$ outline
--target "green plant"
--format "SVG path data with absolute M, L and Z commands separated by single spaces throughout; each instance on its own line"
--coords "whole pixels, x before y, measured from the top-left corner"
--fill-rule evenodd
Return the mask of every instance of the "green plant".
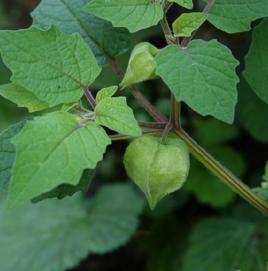
M 0 95 L 33 113 L 32 117 L 9 128 L 0 134 L 0 191 L 7 196 L 7 207 L 13 208 L 28 201 L 38 202 L 48 198 L 63 198 L 79 191 L 86 192 L 97 164 L 102 160 L 108 146 L 114 141 L 135 139 L 126 150 L 124 162 L 128 175 L 144 192 L 152 208 L 166 195 L 179 189 L 186 182 L 185 188 L 195 193 L 202 201 L 218 207 L 232 200 L 235 192 L 264 214 L 268 215 L 267 171 L 261 187 L 251 189 L 221 163 L 220 153 L 226 153 L 227 160 L 238 164 L 234 171 L 240 174 L 244 166 L 234 152 L 223 144 L 237 132 L 231 129 L 226 136 L 221 134 L 217 140 L 218 123 L 210 122 L 211 133 L 202 138 L 202 121 L 196 121 L 196 139 L 205 146 L 200 145 L 183 129 L 181 109 L 183 103 L 202 116 L 210 116 L 231 125 L 235 118 L 235 110 L 238 99 L 237 86 L 239 79 L 237 68 L 240 64 L 229 48 L 215 39 L 209 41 L 193 39 L 206 20 L 225 33 L 236 33 L 250 30 L 250 24 L 254 21 L 268 16 L 268 0 L 251 1 L 216 0 L 199 1 L 203 7 L 203 11 L 180 14 L 171 26 L 167 19 L 167 12 L 176 4 L 188 9 L 193 9 L 193 0 L 91 0 L 67 1 L 53 0 L 43 0 L 32 14 L 33 26 L 27 29 L 12 31 L 0 30 L 0 50 L 3 61 L 12 73 L 11 82 L 0 86 Z M 258 96 L 256 102 L 265 106 L 268 101 L 267 82 L 268 75 L 267 68 L 268 54 L 268 21 L 264 18 L 253 30 L 252 44 L 245 61 L 245 67 L 240 84 L 249 84 Z M 170 91 L 169 118 L 160 112 L 139 90 L 135 84 L 150 80 L 157 80 L 161 78 Z M 130 56 L 126 73 L 121 67 L 117 57 L 131 49 L 130 34 L 158 24 L 160 23 L 167 46 L 161 49 L 146 41 L 135 45 Z M 75 265 L 87 252 L 107 252 L 125 241 L 135 231 L 135 225 L 125 234 L 114 232 L 116 242 L 104 248 L 98 239 L 95 246 L 85 249 L 84 243 L 81 254 L 58 265 L 57 270 L 64 270 Z M 195 174 L 202 165 L 214 175 L 215 191 L 221 190 L 223 197 L 199 189 L 195 184 L 191 168 L 195 168 Z M 123 95 L 129 91 L 154 121 L 138 122 L 132 109 Z M 93 91 L 95 82 L 104 67 L 114 70 L 121 82 L 117 85 L 102 83 L 96 95 Z M 142 208 L 141 199 L 126 188 L 119 187 L 119 191 L 126 194 L 123 204 L 127 204 L 127 194 L 137 203 L 129 219 L 135 221 Z M 267 134 L 262 135 L 251 116 L 241 110 L 238 117 L 246 120 L 244 125 L 252 133 L 267 140 Z M 219 224 L 215 219 L 199 225 L 193 238 L 195 244 L 209 224 Z M 53 200 L 54 205 L 81 204 L 80 199 L 75 197 L 62 203 Z M 185 270 L 192 270 L 201 263 L 197 259 L 196 263 L 186 260 Z M 225 220 L 226 227 L 243 228 L 236 220 Z M 94 231 L 103 221 L 94 221 L 95 208 L 90 223 Z M 82 229 L 86 219 L 86 209 L 80 215 L 79 225 Z M 245 234 L 252 235 L 255 229 L 245 222 Z M 92 237 L 82 231 L 77 238 L 91 241 Z M 232 190 L 218 189 L 218 178 Z M 112 197 L 113 188 L 106 189 L 107 198 Z M 195 160 L 189 162 L 189 152 Z M 215 142 L 224 146 L 219 150 Z M 120 211 L 120 203 L 113 208 Z M 127 208 L 121 212 L 127 216 Z M 11 270 L 12 266 L 5 266 L 6 270 Z M 69 216 L 60 218 L 64 222 Z M 192 259 L 191 252 L 186 259 Z M 267 125 L 267 115 L 263 122 Z M 99 210 L 96 205 L 96 218 Z M 213 158 L 212 153 L 219 159 Z M 188 184 L 187 178 L 190 167 Z

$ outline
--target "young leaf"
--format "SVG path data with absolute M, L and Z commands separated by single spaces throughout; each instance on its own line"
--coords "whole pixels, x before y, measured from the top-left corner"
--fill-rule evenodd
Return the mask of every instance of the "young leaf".
M 157 69 L 156 73 L 161 77 L 171 90 L 175 96 L 177 101 L 184 101 L 193 109 L 204 116 L 210 115 L 228 123 L 232 123 L 234 119 L 234 113 L 237 100 L 237 95 L 236 86 L 238 82 L 238 78 L 235 71 L 238 61 L 232 55 L 229 49 L 221 44 L 214 40 L 208 42 L 200 40 L 193 40 L 185 50 L 175 45 L 171 45 L 161 50 L 156 57 Z
M 213 207 L 218 208 L 226 207 L 235 199 L 236 195 L 231 189 L 221 182 L 218 178 L 214 176 L 202 165 L 196 160 L 191 160 L 191 166 L 189 176 L 187 181 L 185 185 L 185 189 L 194 193 L 194 194 L 200 202 L 208 204 Z M 245 164 L 242 156 L 237 152 L 229 147 L 223 146 L 214 146 L 208 148 L 209 152 L 215 157 L 223 164 L 227 166 L 233 172 L 238 176 L 240 176 L 244 173 L 245 169 Z
M 112 86 L 110 87 L 104 88 L 99 91 L 96 96 L 96 102 L 97 104 L 101 102 L 101 100 L 106 99 L 104 98 L 112 97 L 116 92 L 118 88 L 117 86 Z
M 76 196 L 59 201 L 57 200 L 50 200 L 42 202 L 38 204 L 27 204 L 10 211 L 0 211 L 0 269 L 4 271 L 13 271 L 18 269 L 19 262 L 19 270 L 58 271 L 63 271 L 72 269 L 78 265 L 80 261 L 87 257 L 90 253 L 107 253 L 125 244 L 134 233 L 138 225 L 138 216 L 141 212 L 143 208 L 143 201 L 133 190 L 129 185 L 122 184 L 108 185 L 101 188 L 95 196 L 88 202 Z M 11 260 L 14 256 L 16 254 L 16 260 Z
M 11 143 L 11 139 L 17 134 L 18 134 L 23 127 L 25 123 L 24 122 L 20 122 L 20 123 L 14 125 L 10 127 L 1 133 L 0 134 L 0 193 L 4 193 L 7 192 L 10 178 L 11 176 L 11 169 L 13 165 L 15 158 L 15 148 L 13 144 Z
M 55 198 L 62 199 L 68 196 L 72 196 L 76 193 L 81 191 L 81 192 L 85 193 L 89 190 L 89 186 L 94 175 L 94 170 L 85 170 L 78 184 L 77 185 L 65 184 L 60 185 L 52 190 L 41 195 L 33 199 L 32 202 L 35 203 L 48 199 Z
M 66 112 L 56 112 L 44 116 L 35 118 L 33 121 L 28 121 L 22 130 L 12 141 L 16 148 L 16 160 L 12 171 L 12 175 L 8 198 L 9 207 L 13 207 L 25 201 L 29 200 L 49 191 L 62 184 L 68 184 L 77 185 L 82 174 L 85 169 L 94 169 L 98 161 L 102 160 L 107 145 L 110 145 L 110 140 L 103 129 L 93 123 L 89 123 L 82 127 L 77 117 Z
M 164 196 L 177 190 L 182 187 L 187 178 L 190 164 L 189 161 L 189 153 L 186 144 L 178 138 L 170 136 L 162 142 L 162 139 L 158 137 L 148 136 L 142 136 L 142 137 L 135 139 L 128 147 L 124 156 L 124 164 L 128 175 L 140 188 L 145 194 L 151 208 L 152 210 L 156 205 Z
M 251 87 L 256 93 L 260 99 L 261 99 L 268 104 L 268 93 L 267 89 L 268 81 L 268 70 L 267 66 L 268 60 L 268 20 L 265 20 L 255 28 L 253 32 L 252 41 L 250 49 L 248 54 L 245 60 L 246 70 L 245 68 L 244 76 L 247 81 Z
M 200 222 L 196 225 L 191 236 L 189 249 L 185 257 L 183 271 L 193 271 L 197 270 L 204 271 L 224 271 L 228 270 L 233 271 L 237 270 L 250 271 L 262 271 L 266 269 L 268 248 L 267 229 L 267 223 L 261 227 L 258 223 L 242 221 L 234 218 L 211 218 Z M 261 238 L 256 238 L 256 236 L 261 236 Z
M 268 16 L 268 1 L 266 0 L 231 0 L 215 0 L 213 5 L 209 12 L 208 21 L 221 30 L 230 33 L 236 33 L 250 30 L 250 24 L 255 20 L 264 17 Z M 212 0 L 206 0 L 207 2 Z
M 267 119 L 268 113 L 268 105 L 257 97 L 250 88 L 246 81 L 245 82 L 244 78 L 238 86 L 239 99 L 238 108 L 238 115 L 237 113 L 239 124 L 245 129 L 247 130 L 252 137 L 263 142 L 268 142 L 268 123 Z
M 0 85 L 0 95 L 9 100 L 15 103 L 20 107 L 24 107 L 28 108 L 29 112 L 34 112 L 43 110 L 49 107 L 47 103 L 42 101 L 36 97 L 33 93 L 18 85 L 11 83 L 3 85 Z
M 154 58 L 154 56 L 158 53 L 158 49 L 154 46 L 151 44 L 147 42 L 142 42 L 135 46 L 131 54 L 126 73 L 120 85 L 123 89 L 124 88 L 132 84 L 138 83 L 143 81 L 152 79 L 156 78 L 156 73 L 155 75 L 156 68 L 156 64 Z
M 178 37 L 190 37 L 193 31 L 197 30 L 207 19 L 208 15 L 202 12 L 194 12 L 190 13 L 185 13 L 181 15 L 176 19 L 172 25 L 173 31 L 175 36 Z
M 163 11 L 160 3 L 155 2 L 157 1 L 139 0 L 92 0 L 86 7 L 87 11 L 99 17 L 112 22 L 113 26 L 118 27 L 125 27 L 132 33 L 136 32 L 143 29 L 156 25 L 163 17 Z
M 120 133 L 132 136 L 141 136 L 141 130 L 134 116 L 133 111 L 127 104 L 125 97 L 118 97 L 114 98 L 108 97 L 101 100 L 97 105 L 95 110 L 96 115 L 95 120 L 97 124 L 105 126 L 111 129 Z
M 13 71 L 12 81 L 33 93 L 36 97 L 52 106 L 63 103 L 69 103 L 74 102 L 81 98 L 83 93 L 81 88 L 90 85 L 100 73 L 100 69 L 92 52 L 79 35 L 66 35 L 53 27 L 46 31 L 35 28 L 15 31 L 0 31 L 0 50 L 5 63 Z
M 175 3 L 176 3 L 181 6 L 188 9 L 192 9 L 193 7 L 193 0 L 168 0 L 168 2 Z
M 108 58 L 114 57 L 128 50 L 130 46 L 130 36 L 126 29 L 121 29 L 112 27 L 111 23 L 105 21 L 87 13 L 84 10 L 84 6 L 90 1 L 86 0 L 64 0 L 66 1 L 58 0 L 42 0 L 32 14 L 33 20 L 33 24 L 38 27 L 47 28 L 52 25 L 57 26 L 62 31 L 68 34 L 79 33 L 90 47 L 97 58 L 99 64 L 105 64 Z

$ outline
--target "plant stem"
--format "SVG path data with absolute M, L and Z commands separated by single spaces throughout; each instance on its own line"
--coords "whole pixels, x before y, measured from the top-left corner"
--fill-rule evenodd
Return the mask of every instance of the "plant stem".
M 166 125 L 166 123 L 149 122 L 148 122 L 139 122 L 140 127 L 142 128 L 151 129 L 155 130 L 164 129 Z
M 119 141 L 126 140 L 134 138 L 133 137 L 126 135 L 118 134 L 114 134 L 116 135 L 111 135 L 109 136 L 112 141 Z M 148 130 L 143 131 L 143 135 L 160 135 L 163 131 L 161 128 L 160 130 L 146 131 Z
M 96 107 L 96 103 L 95 99 L 92 94 L 90 90 L 88 89 L 90 88 L 83 88 L 84 93 L 88 101 L 93 109 Z
M 172 93 L 171 98 L 171 104 L 170 117 L 170 121 L 173 125 L 174 128 L 179 129 L 181 127 L 180 118 L 181 105 L 180 103 L 176 101 L 175 97 Z
M 234 191 L 237 193 L 252 205 L 259 209 L 263 214 L 268 215 L 268 202 L 267 202 L 261 198 L 250 189 L 247 185 L 242 182 L 231 172 L 226 168 L 197 143 L 182 129 L 175 129 L 174 131 L 188 146 L 190 151 L 194 157 L 198 160 L 216 176 Z

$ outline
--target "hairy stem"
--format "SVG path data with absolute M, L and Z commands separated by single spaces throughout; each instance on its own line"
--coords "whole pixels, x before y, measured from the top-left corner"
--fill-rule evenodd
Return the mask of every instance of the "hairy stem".
M 90 90 L 88 89 L 90 88 L 84 88 L 83 90 L 86 97 L 88 101 L 93 109 L 96 107 L 96 103 L 95 99 L 92 94 Z
M 231 172 L 226 168 L 197 143 L 184 131 L 181 129 L 175 129 L 174 131 L 188 146 L 190 151 L 194 157 L 198 160 L 216 176 L 234 191 L 237 193 L 252 205 L 261 211 L 263 214 L 268 215 L 268 202 L 267 202 L 261 198 L 256 194 L 246 185 L 241 181 Z

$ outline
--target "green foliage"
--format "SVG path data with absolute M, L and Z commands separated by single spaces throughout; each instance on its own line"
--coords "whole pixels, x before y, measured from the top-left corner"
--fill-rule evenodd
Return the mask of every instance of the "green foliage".
M 238 86 L 239 99 L 238 108 L 238 112 L 237 117 L 240 123 L 250 134 L 254 138 L 263 142 L 268 142 L 268 124 L 267 120 L 268 112 L 268 105 L 257 97 L 243 78 Z
M 110 86 L 112 87 L 107 87 L 102 89 L 97 93 L 96 98 L 96 103 L 98 104 L 102 100 L 106 98 L 111 97 L 115 94 L 118 89 L 118 87 L 116 86 Z
M 267 0 L 257 0 L 259 1 L 251 0 L 215 0 L 214 4 L 209 12 L 208 20 L 216 27 L 228 33 L 234 33 L 246 31 L 250 30 L 250 26 L 251 22 L 257 19 L 268 16 L 268 4 Z M 212 0 L 205 0 L 208 2 Z
M 157 65 L 157 69 L 156 73 L 162 78 L 175 96 L 178 101 L 184 101 L 193 109 L 204 116 L 211 115 L 219 119 L 228 123 L 232 123 L 234 119 L 235 106 L 237 102 L 237 95 L 236 86 L 238 82 L 238 78 L 234 70 L 239 63 L 232 55 L 229 49 L 214 40 L 207 42 L 200 40 L 194 40 L 189 45 L 187 50 L 174 45 L 169 46 L 160 51 L 156 58 Z
M 106 63 L 108 58 L 114 57 L 128 50 L 130 46 L 130 38 L 129 34 L 126 30 L 117 28 L 118 29 L 113 28 L 111 24 L 92 15 L 88 14 L 84 11 L 84 7 L 90 0 L 64 0 L 66 1 L 58 0 L 42 0 L 38 7 L 33 11 L 32 16 L 34 21 L 34 25 L 45 29 L 52 25 L 57 26 L 62 31 L 69 34 L 75 33 L 79 33 L 92 50 L 100 64 Z
M 97 105 L 95 109 L 95 115 L 96 113 L 95 119 L 97 124 L 105 126 L 111 129 L 120 133 L 132 136 L 140 136 L 142 133 L 140 128 L 134 116 L 133 111 L 127 104 L 125 97 L 106 97 L 100 101 Z
M 0 194 L 7 192 L 8 187 L 10 178 L 11 176 L 11 169 L 13 165 L 15 158 L 16 154 L 14 145 L 11 142 L 12 137 L 13 137 L 20 132 L 24 125 L 24 121 L 15 125 L 11 126 L 6 130 L 1 133 L 0 134 Z
M 60 32 L 57 28 L 53 27 L 46 31 L 35 28 L 15 31 L 0 31 L 0 50 L 7 66 L 12 70 L 13 74 L 11 80 L 16 84 L 22 86 L 32 93 L 40 100 L 46 102 L 51 106 L 63 103 L 67 103 L 74 102 L 81 98 L 83 93 L 81 88 L 90 85 L 100 73 L 100 69 L 96 62 L 95 57 L 79 35 L 70 36 Z
M 185 13 L 181 15 L 173 22 L 172 26 L 174 34 L 177 37 L 190 37 L 193 31 L 197 30 L 207 19 L 208 15 L 202 12 L 193 12 L 191 13 Z
M 168 0 L 168 2 L 174 3 L 178 3 L 177 4 L 182 6 L 183 7 L 187 8 L 188 9 L 192 9 L 193 7 L 193 0 Z
M 10 207 L 14 207 L 20 203 L 29 200 L 53 189 L 59 185 L 64 184 L 68 184 L 77 185 L 84 169 L 94 169 L 98 161 L 102 160 L 103 154 L 105 152 L 106 146 L 110 144 L 110 140 L 103 129 L 97 126 L 93 123 L 86 124 L 80 123 L 78 117 L 66 112 L 56 112 L 40 117 L 36 117 L 33 121 L 28 121 L 22 130 L 12 141 L 16 147 L 17 157 L 13 168 L 8 200 Z
M 162 19 L 163 15 L 163 11 L 160 3 L 155 1 L 141 0 L 109 0 L 108 2 L 105 0 L 92 0 L 86 7 L 87 11 L 99 17 L 112 22 L 113 26 L 118 27 L 125 27 L 132 33 L 149 27 L 155 25 Z
M 249 222 L 232 218 L 211 218 L 200 222 L 195 227 L 190 239 L 190 246 L 185 258 L 183 271 L 192 271 L 196 270 L 201 271 L 224 271 L 228 270 L 233 271 L 239 270 L 248 271 L 264 271 L 266 267 L 268 248 L 268 240 L 266 235 L 267 229 L 267 223 L 261 227 L 259 223 Z M 262 238 L 258 238 L 257 236 L 262 236 Z
M 47 103 L 42 101 L 36 97 L 33 93 L 20 86 L 10 83 L 11 84 L 0 85 L 0 95 L 9 100 L 15 103 L 20 107 L 24 107 L 28 108 L 29 112 L 41 111 L 49 107 Z
M 156 47 L 151 44 L 147 42 L 144 42 L 137 44 L 134 48 L 131 54 L 126 72 L 122 81 L 120 84 L 121 87 L 124 88 L 132 84 L 138 83 L 143 81 L 152 79 L 156 78 L 156 64 L 154 58 L 158 51 Z
M 143 203 L 129 185 L 106 185 L 88 202 L 77 196 L 59 201 L 57 200 L 51 200 L 36 204 L 30 204 L 24 205 L 11 211 L 0 211 L 0 241 L 1 245 L 0 262 L 0 270 L 11 271 L 19 268 L 20 271 L 36 271 L 64 271 L 75 266 L 83 259 L 92 253 L 103 253 L 108 252 L 126 243 L 136 230 L 138 223 L 137 215 L 142 211 Z M 10 260 L 16 255 L 16 260 Z
M 136 183 L 146 196 L 152 210 L 156 205 L 164 196 L 177 190 L 184 184 L 188 175 L 189 167 L 189 155 L 188 150 L 184 142 L 177 138 L 172 136 L 170 136 L 163 140 L 161 138 L 149 136 L 143 136 L 133 141 L 127 148 L 124 158 L 124 163 L 128 176 Z
M 268 78 L 268 69 L 265 68 L 266 64 L 268 61 L 268 20 L 264 20 L 261 24 L 256 27 L 253 32 L 252 41 L 250 49 L 245 61 L 246 61 L 246 69 L 244 73 L 245 78 L 251 87 L 256 93 L 260 99 L 267 103 L 268 103 L 268 94 L 267 90 Z

